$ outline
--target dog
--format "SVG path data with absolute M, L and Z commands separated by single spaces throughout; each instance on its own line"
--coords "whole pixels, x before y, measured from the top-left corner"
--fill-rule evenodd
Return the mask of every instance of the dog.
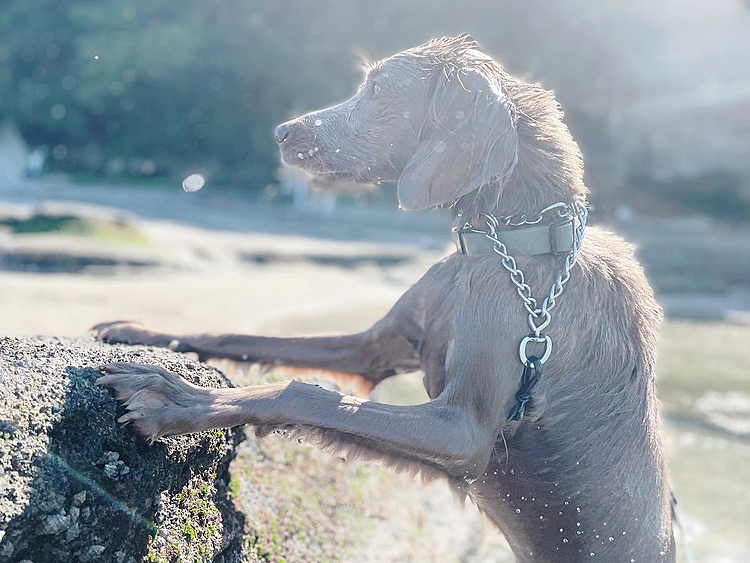
M 235 335 L 178 335 L 162 333 L 132 322 L 103 323 L 95 328 L 101 341 L 163 346 L 209 358 L 222 358 L 351 374 L 367 389 L 398 373 L 422 370 L 430 402 L 407 407 L 376 403 L 294 380 L 242 388 L 210 389 L 197 387 L 159 367 L 124 363 L 104 365 L 99 383 L 112 388 L 129 409 L 120 419 L 148 439 L 246 424 L 255 425 L 259 437 L 278 430 L 316 443 L 323 448 L 381 462 L 395 468 L 442 476 L 470 498 L 502 530 L 519 562 L 674 562 L 675 550 L 655 387 L 656 334 L 662 314 L 631 246 L 605 230 L 585 226 L 586 212 L 582 157 L 551 92 L 509 76 L 470 36 L 435 39 L 369 66 L 366 80 L 350 100 L 279 125 L 274 133 L 284 161 L 327 181 L 396 182 L 399 206 L 408 211 L 449 205 L 459 250 L 434 265 L 381 320 L 362 333 L 331 337 L 287 338 Z

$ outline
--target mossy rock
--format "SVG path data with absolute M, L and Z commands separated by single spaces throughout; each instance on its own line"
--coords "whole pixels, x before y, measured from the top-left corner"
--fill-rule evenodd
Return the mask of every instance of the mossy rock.
M 117 563 L 143 561 L 239 561 L 245 517 L 233 509 L 228 490 L 228 467 L 242 433 L 237 430 L 219 430 L 161 440 L 151 445 L 115 420 L 124 412 L 107 389 L 95 386 L 99 364 L 115 361 L 134 361 L 158 365 L 175 372 L 197 385 L 218 387 L 230 385 L 220 372 L 168 350 L 105 345 L 92 339 L 0 338 L 0 561 L 62 562 L 113 561 Z

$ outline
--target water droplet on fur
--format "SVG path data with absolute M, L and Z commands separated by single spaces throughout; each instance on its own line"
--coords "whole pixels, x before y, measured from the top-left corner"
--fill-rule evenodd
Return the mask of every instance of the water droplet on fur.
M 459 110 L 455 115 L 456 119 L 461 120 L 465 118 L 465 114 L 464 112 Z
M 304 157 L 303 153 L 299 152 L 297 155 L 298 158 L 300 159 L 304 159 Z
M 318 119 L 314 122 L 315 126 L 321 126 L 322 124 L 322 120 L 320 119 Z
M 205 184 L 205 180 L 203 176 L 199 174 L 191 174 L 185 178 L 182 182 L 182 187 L 184 191 L 189 193 L 196 192 L 203 188 Z
M 309 149 L 308 151 L 308 155 L 311 156 L 314 154 L 314 150 L 313 149 Z
M 336 149 L 335 152 L 335 153 L 339 153 L 340 151 L 340 149 Z

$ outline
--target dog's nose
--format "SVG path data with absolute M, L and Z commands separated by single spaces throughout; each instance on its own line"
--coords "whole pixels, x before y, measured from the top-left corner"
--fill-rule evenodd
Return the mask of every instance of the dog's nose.
M 289 134 L 290 128 L 288 124 L 282 124 L 277 126 L 275 130 L 275 136 L 277 143 L 281 143 L 286 140 Z

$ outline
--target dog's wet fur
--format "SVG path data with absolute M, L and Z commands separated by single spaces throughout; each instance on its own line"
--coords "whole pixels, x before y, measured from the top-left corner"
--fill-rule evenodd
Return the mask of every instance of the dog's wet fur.
M 519 341 L 528 331 L 525 309 L 499 257 L 452 254 L 433 266 L 397 303 L 385 317 L 363 333 L 335 337 L 281 338 L 235 335 L 170 335 L 127 322 L 104 323 L 95 328 L 104 341 L 148 344 L 195 352 L 202 358 L 225 358 L 351 374 L 367 389 L 400 372 L 422 370 L 430 402 L 417 406 L 396 406 L 371 402 L 295 381 L 224 390 L 198 388 L 159 368 L 126 363 L 103 366 L 102 383 L 113 388 L 130 410 L 123 418 L 148 439 L 240 424 L 256 424 L 259 436 L 280 429 L 331 450 L 382 462 L 391 467 L 445 477 L 468 496 L 505 534 L 519 562 L 672 562 L 676 559 L 655 388 L 656 335 L 662 314 L 631 246 L 605 230 L 589 227 L 570 280 L 558 301 L 549 330 L 555 348 L 522 421 L 506 422 L 520 382 Z M 509 76 L 467 36 L 433 40 L 372 65 L 363 86 L 350 100 L 280 125 L 275 134 L 285 161 L 317 175 L 363 182 L 397 182 L 400 205 L 406 210 L 446 205 L 470 218 L 478 212 L 530 216 L 551 203 L 586 197 L 581 156 L 552 93 Z M 563 259 L 550 255 L 530 257 L 519 253 L 514 256 L 529 285 L 542 297 L 558 277 Z

